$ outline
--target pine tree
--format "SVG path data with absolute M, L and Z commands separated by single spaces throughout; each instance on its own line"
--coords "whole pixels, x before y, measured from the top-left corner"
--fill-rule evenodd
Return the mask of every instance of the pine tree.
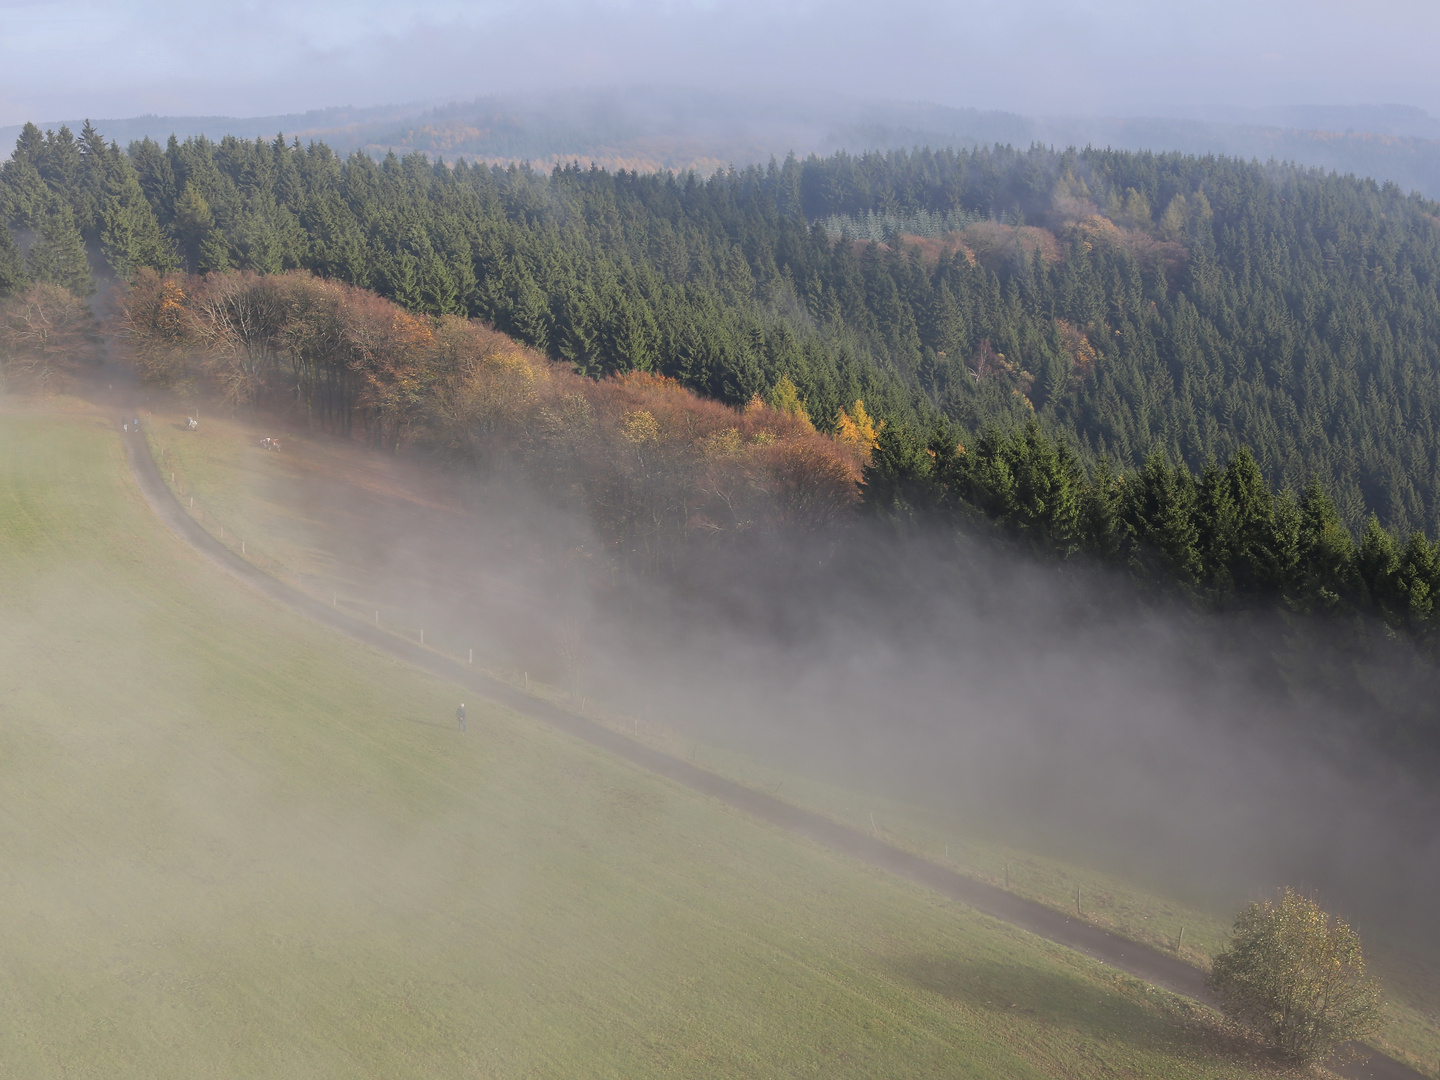
M 0 223 L 0 296 L 8 295 L 19 290 L 26 282 L 23 256 L 8 228 Z
M 1194 588 L 1204 572 L 1200 530 L 1197 518 L 1197 490 L 1190 473 L 1182 467 L 1172 469 L 1158 447 L 1147 458 L 1142 468 L 1126 483 L 1122 517 L 1132 539 L 1130 561 L 1141 576 L 1165 585 L 1174 583 L 1185 589 Z
M 58 285 L 79 296 L 90 296 L 94 291 L 94 284 L 87 258 L 85 245 L 69 205 L 58 203 L 51 208 L 39 230 L 39 237 L 30 249 L 27 260 L 27 272 L 32 279 Z
M 176 260 L 170 245 L 161 232 L 152 210 L 141 189 L 138 176 L 128 160 L 117 148 L 112 148 L 109 159 L 110 168 L 101 205 L 101 244 L 103 253 L 110 266 L 121 279 L 128 280 L 136 269 L 144 267 L 163 273 L 175 268 Z
M 112 150 L 87 118 L 84 124 L 79 142 L 80 166 L 74 193 L 71 197 L 77 220 L 83 235 L 91 239 L 97 238 L 103 226 L 102 207 L 112 166 Z
M 197 257 L 197 271 L 202 274 L 221 272 L 230 269 L 232 265 L 229 246 L 222 231 L 212 227 L 204 233 L 199 245 Z
M 175 201 L 172 216 L 174 231 L 183 249 L 187 263 L 191 269 L 202 273 L 223 268 L 228 264 L 228 258 L 217 261 L 213 235 L 215 220 L 208 201 L 197 185 L 187 181 Z
M 1237 589 L 1246 594 L 1254 595 L 1273 589 L 1279 584 L 1279 569 L 1274 541 L 1274 500 L 1257 462 L 1247 447 L 1242 446 L 1227 465 L 1224 476 L 1234 514 L 1230 554 L 1230 576 Z

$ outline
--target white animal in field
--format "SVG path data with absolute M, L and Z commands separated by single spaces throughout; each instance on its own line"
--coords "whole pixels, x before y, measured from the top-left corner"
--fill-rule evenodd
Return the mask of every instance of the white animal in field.
M 276 451 L 280 451 L 280 440 L 267 437 L 261 440 L 260 447 L 267 449 Z
M 187 417 L 186 426 L 187 430 L 196 430 L 198 427 L 198 421 L 192 417 Z

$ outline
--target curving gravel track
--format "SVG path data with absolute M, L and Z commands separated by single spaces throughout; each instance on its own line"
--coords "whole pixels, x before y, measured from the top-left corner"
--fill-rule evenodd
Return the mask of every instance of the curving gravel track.
M 827 848 L 926 887 L 989 916 L 1065 946 L 1161 988 L 1209 1004 L 1213 1002 L 1204 985 L 1204 973 L 1176 957 L 1068 917 L 1052 909 L 965 876 L 825 818 L 723 778 L 525 694 L 428 649 L 347 616 L 275 579 L 223 545 L 188 514 L 166 487 L 142 433 L 122 435 L 127 458 L 140 491 L 155 513 L 186 543 L 211 562 L 278 603 L 303 614 L 373 648 L 467 687 L 513 710 L 539 720 L 632 763 Z M 1403 1063 L 1365 1047 L 1366 1059 L 1331 1068 L 1350 1080 L 1428 1080 Z

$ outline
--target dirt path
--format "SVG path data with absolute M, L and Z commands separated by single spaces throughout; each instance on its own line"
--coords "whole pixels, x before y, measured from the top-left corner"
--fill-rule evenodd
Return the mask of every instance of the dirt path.
M 1168 991 L 1211 1004 L 1202 972 L 1174 956 L 1075 920 L 1050 908 L 964 876 L 880 840 L 721 777 L 534 698 L 419 645 L 349 617 L 278 581 L 222 544 L 187 514 L 165 485 L 142 433 L 122 434 L 127 458 L 140 491 L 154 511 L 180 538 L 208 560 L 276 602 L 312 618 L 359 642 L 461 685 L 641 767 L 829 849 L 914 882 L 994 918 L 1070 948 Z M 1340 1075 L 1357 1080 L 1426 1080 L 1424 1076 L 1400 1062 L 1367 1048 L 1368 1061 L 1335 1068 Z

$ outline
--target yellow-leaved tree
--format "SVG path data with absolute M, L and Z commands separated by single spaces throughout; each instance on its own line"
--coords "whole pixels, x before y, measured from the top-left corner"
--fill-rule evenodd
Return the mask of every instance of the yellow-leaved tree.
M 1375 980 L 1368 976 L 1358 935 L 1347 923 L 1324 912 L 1316 902 L 1287 887 L 1277 899 L 1251 903 L 1236 919 L 1231 945 L 1215 957 L 1207 984 L 1219 1000 L 1226 1015 L 1246 1025 L 1292 1060 L 1305 1065 L 1317 1063 L 1346 1043 L 1373 1034 L 1380 1017 L 1380 994 Z
M 794 382 L 787 375 L 780 378 L 770 396 L 769 403 L 772 408 L 795 417 L 814 430 L 809 414 Z
M 879 435 L 886 425 L 883 420 L 877 422 L 872 419 L 865 408 L 863 400 L 857 398 L 851 411 L 841 408 L 836 422 L 835 437 L 841 442 L 852 449 L 863 461 L 868 463 L 871 453 L 879 446 Z

